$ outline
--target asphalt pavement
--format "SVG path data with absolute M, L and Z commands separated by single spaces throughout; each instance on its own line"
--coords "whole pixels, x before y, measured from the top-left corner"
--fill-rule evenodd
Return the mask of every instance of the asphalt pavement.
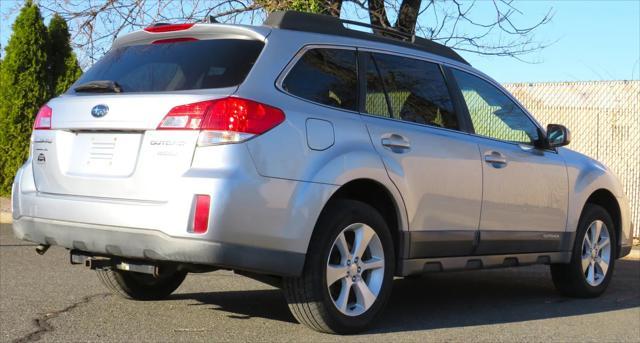
M 395 279 L 389 305 L 374 329 L 361 335 L 345 337 L 317 333 L 295 322 L 279 290 L 228 271 L 189 275 L 182 286 L 168 300 L 145 302 L 125 300 L 112 295 L 101 285 L 93 272 L 81 266 L 70 266 L 66 249 L 53 247 L 43 256 L 36 255 L 33 244 L 14 239 L 9 224 L 0 224 L 0 342 L 60 341 L 69 342 L 101 341 L 118 342 L 151 341 L 155 342 L 242 341 L 339 341 L 360 342 L 450 341 L 605 342 L 640 342 L 640 259 L 624 259 L 617 262 L 614 278 L 607 291 L 602 297 L 594 299 L 574 299 L 561 297 L 554 290 L 547 266 L 433 274 L 418 279 Z

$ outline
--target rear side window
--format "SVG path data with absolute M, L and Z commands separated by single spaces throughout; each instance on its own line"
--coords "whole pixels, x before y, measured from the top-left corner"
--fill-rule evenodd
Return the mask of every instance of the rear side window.
M 135 45 L 118 48 L 109 52 L 83 75 L 71 88 L 72 93 L 75 86 L 92 81 L 108 80 L 117 82 L 125 93 L 134 92 L 159 92 L 231 87 L 239 85 L 251 69 L 263 47 L 264 43 L 252 40 L 228 39 L 187 41 L 157 44 Z
M 358 96 L 356 50 L 319 48 L 308 50 L 298 61 L 285 78 L 282 84 L 283 89 L 293 95 L 318 103 L 347 110 L 356 111 L 358 103 L 357 98 Z
M 383 89 L 386 93 L 391 112 L 390 116 L 395 119 L 451 129 L 459 129 L 458 122 L 444 77 L 438 65 L 430 62 L 386 54 L 372 54 L 373 58 L 368 60 L 367 71 L 367 87 L 366 110 L 371 114 L 388 117 L 389 113 L 378 103 L 384 98 L 379 94 Z M 374 69 L 378 72 L 382 82 L 379 86 L 375 80 Z M 370 68 L 372 63 L 374 68 Z

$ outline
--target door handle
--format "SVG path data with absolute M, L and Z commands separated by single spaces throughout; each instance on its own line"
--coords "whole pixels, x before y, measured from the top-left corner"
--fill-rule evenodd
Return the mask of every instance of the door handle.
M 386 135 L 381 138 L 381 143 L 383 146 L 388 148 L 395 152 L 402 152 L 407 150 L 411 148 L 409 140 L 402 136 L 397 134 L 392 134 L 390 135 Z
M 491 151 L 491 152 L 485 154 L 484 157 L 485 162 L 491 164 L 493 167 L 498 168 L 502 168 L 506 166 L 507 165 L 507 161 L 506 156 L 505 156 L 499 152 L 495 151 Z

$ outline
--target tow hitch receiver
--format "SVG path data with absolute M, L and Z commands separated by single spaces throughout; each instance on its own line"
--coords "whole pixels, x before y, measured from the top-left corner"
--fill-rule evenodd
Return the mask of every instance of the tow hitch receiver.
M 148 264 L 141 261 L 125 260 L 120 258 L 100 256 L 95 256 L 76 250 L 71 250 L 70 255 L 70 260 L 71 264 L 83 264 L 92 270 L 99 269 L 115 269 L 153 275 L 154 277 L 158 277 L 159 273 L 159 267 L 156 265 Z

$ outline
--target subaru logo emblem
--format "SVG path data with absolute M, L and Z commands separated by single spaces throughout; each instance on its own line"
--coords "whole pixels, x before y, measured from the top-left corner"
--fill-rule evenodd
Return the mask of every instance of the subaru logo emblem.
M 107 106 L 103 104 L 99 104 L 99 105 L 94 106 L 91 111 L 91 115 L 94 117 L 99 118 L 103 117 L 107 114 L 109 110 L 108 106 Z

